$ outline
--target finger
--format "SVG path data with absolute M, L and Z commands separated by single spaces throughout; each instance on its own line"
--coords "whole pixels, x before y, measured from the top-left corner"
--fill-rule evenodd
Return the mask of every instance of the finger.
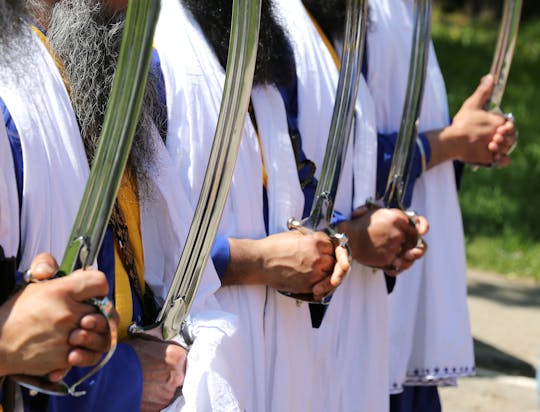
M 108 351 L 110 344 L 110 340 L 108 335 L 104 335 L 91 332 L 81 329 L 74 329 L 70 334 L 68 338 L 68 344 L 75 347 L 78 347 L 95 352 L 99 352 L 100 353 Z
M 108 333 L 109 329 L 108 322 L 102 314 L 98 313 L 91 313 L 86 315 L 81 319 L 80 324 L 80 328 L 90 331 L 103 334 Z
M 102 354 L 80 348 L 73 348 L 68 354 L 67 359 L 68 363 L 72 366 L 83 367 L 92 366 L 98 363 L 102 355 Z
M 423 216 L 416 216 L 415 219 L 416 230 L 420 236 L 424 236 L 428 233 L 429 229 L 429 223 L 427 219 Z
M 105 275 L 101 272 L 93 270 L 88 270 L 84 271 L 80 270 L 65 278 L 71 280 L 72 294 L 72 298 L 77 301 L 83 302 L 91 298 L 107 296 L 108 292 L 108 284 Z
M 320 301 L 326 296 L 331 293 L 334 289 L 331 284 L 329 275 L 313 287 L 312 291 L 314 300 L 316 301 Z
M 187 350 L 180 346 L 176 344 L 169 344 L 165 350 L 165 363 L 170 366 L 173 370 L 178 368 L 185 364 L 187 356 Z
M 327 255 L 321 255 L 318 260 L 316 267 L 315 269 L 314 267 L 314 272 L 315 272 L 319 271 L 323 273 L 323 276 L 326 276 L 332 272 L 336 264 L 336 260 L 333 256 Z
M 418 234 L 416 226 L 407 218 L 407 221 L 400 220 L 396 221 L 396 228 L 400 231 L 401 235 L 401 239 L 399 242 L 401 253 L 415 246 L 417 242 L 418 238 Z M 396 252 L 399 254 L 399 250 Z
M 497 164 L 497 166 L 502 168 L 510 166 L 512 162 L 512 159 L 508 156 L 498 156 L 495 161 Z
M 333 255 L 334 251 L 334 246 L 331 239 L 326 233 L 319 231 L 313 233 L 314 240 L 315 238 L 316 240 L 316 246 L 319 252 L 328 255 Z
M 52 382 L 58 382 L 62 380 L 65 376 L 68 373 L 69 369 L 60 369 L 53 371 L 48 374 L 48 379 Z
M 491 95 L 494 85 L 494 79 L 492 75 L 488 74 L 482 78 L 480 83 L 476 89 L 473 93 L 464 103 L 462 107 L 472 109 L 479 109 L 483 108 Z
M 338 246 L 335 251 L 336 255 L 336 263 L 334 267 L 333 271 L 329 278 L 329 281 L 332 288 L 336 288 L 342 283 L 350 269 L 350 265 L 348 252 L 345 247 Z
M 52 278 L 58 271 L 58 265 L 55 259 L 49 253 L 43 253 L 38 255 L 34 258 L 30 267 L 30 271 L 34 279 L 39 280 L 44 280 Z

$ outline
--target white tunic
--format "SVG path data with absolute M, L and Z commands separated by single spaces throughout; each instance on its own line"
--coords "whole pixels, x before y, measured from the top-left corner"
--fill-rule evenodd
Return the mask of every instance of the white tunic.
M 425 237 L 429 247 L 426 256 L 398 278 L 396 287 L 391 296 L 390 357 L 391 366 L 390 389 L 393 393 L 401 392 L 403 384 L 431 384 L 444 383 L 457 377 L 474 374 L 474 360 L 466 297 L 466 267 L 462 224 L 452 163 L 447 162 L 429 170 L 416 181 L 411 208 L 428 218 L 431 232 Z M 375 0 L 370 3 L 370 20 L 372 24 L 368 31 L 368 85 L 374 97 L 378 128 L 381 133 L 398 132 L 407 83 L 408 67 L 413 27 L 412 6 L 413 2 L 409 0 Z M 420 131 L 432 130 L 447 126 L 449 119 L 445 87 L 433 47 L 431 43 L 426 83 L 420 122 Z
M 319 330 L 312 330 L 317 342 L 317 377 L 315 386 L 326 393 L 322 402 L 312 410 L 367 411 L 388 411 L 388 395 L 385 385 L 388 379 L 387 322 L 387 293 L 382 273 L 363 266 L 354 261 L 350 275 L 335 293 Z M 277 4 L 291 36 L 295 53 L 299 85 L 299 125 L 306 155 L 320 167 L 323 160 L 337 87 L 338 73 L 336 65 L 300 0 L 278 0 Z M 353 207 L 358 207 L 374 196 L 376 175 L 375 170 L 377 141 L 371 97 L 363 77 L 360 84 L 356 111 L 354 135 L 350 142 L 336 201 L 336 209 L 348 216 Z
M 186 188 L 191 205 L 196 206 L 204 176 L 219 111 L 224 79 L 224 72 L 209 47 L 202 33 L 190 14 L 185 11 L 177 0 L 164 1 L 155 39 L 165 80 L 168 115 L 168 127 L 167 146 L 182 185 Z M 188 367 L 182 398 L 169 409 L 176 410 L 265 410 L 265 349 L 263 319 L 267 292 L 265 287 L 252 286 L 248 287 L 230 287 L 220 290 L 216 295 L 222 307 L 238 317 L 239 333 L 229 336 L 217 333 L 210 328 L 206 330 L 206 335 L 197 336 L 194 347 L 188 356 Z M 261 155 L 253 128 L 246 133 L 242 142 L 229 198 L 224 212 L 219 234 L 258 238 L 265 235 L 262 207 Z M 201 346 L 206 350 L 196 351 L 196 346 Z
M 77 124 L 65 87 L 53 61 L 39 39 L 31 34 L 28 54 L 33 67 L 20 68 L 21 72 L 15 74 L 9 69 L 3 69 L 3 74 L 0 78 L 0 95 L 9 109 L 20 136 L 24 166 L 23 197 L 20 219 L 20 238 L 19 229 L 17 188 L 13 173 L 13 160 L 6 135 L 1 137 L 3 147 L 1 151 L 2 182 L 0 186 L 8 188 L 6 192 L 2 191 L 2 210 L 8 210 L 3 205 L 11 205 L 9 214 L 0 211 L 0 229 L 2 245 L 7 245 L 6 254 L 15 255 L 20 244 L 21 250 L 20 270 L 27 270 L 35 254 L 47 251 L 53 255 L 57 261 L 61 260 L 82 195 L 88 174 L 88 166 Z M 25 70 L 32 70 L 31 76 L 25 74 Z

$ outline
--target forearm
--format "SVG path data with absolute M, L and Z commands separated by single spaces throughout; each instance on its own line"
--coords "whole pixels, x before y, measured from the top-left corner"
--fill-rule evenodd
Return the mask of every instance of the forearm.
M 431 150 L 431 156 L 428 163 L 428 169 L 450 160 L 459 160 L 458 141 L 455 137 L 451 126 L 436 130 L 430 131 L 425 133 L 429 142 Z
M 243 285 L 249 285 L 264 284 L 263 267 L 263 263 L 260 257 L 259 249 L 261 240 L 243 239 L 229 238 L 230 256 L 227 269 L 221 277 L 222 286 Z

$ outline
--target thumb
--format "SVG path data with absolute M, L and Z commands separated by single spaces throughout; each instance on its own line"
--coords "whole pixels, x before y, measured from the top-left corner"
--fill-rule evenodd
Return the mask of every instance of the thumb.
M 36 256 L 33 260 L 30 269 L 33 278 L 37 280 L 45 280 L 51 278 L 56 274 L 58 270 L 58 266 L 56 260 L 49 253 L 43 253 Z
M 482 78 L 480 83 L 477 88 L 474 92 L 464 103 L 462 107 L 470 109 L 482 109 L 490 97 L 493 90 L 494 84 L 494 79 L 492 75 L 488 74 Z

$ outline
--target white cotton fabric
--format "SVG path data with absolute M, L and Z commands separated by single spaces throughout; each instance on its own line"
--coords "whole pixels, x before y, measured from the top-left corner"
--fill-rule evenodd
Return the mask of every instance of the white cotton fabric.
M 447 383 L 449 379 L 474 374 L 474 359 L 466 296 L 466 267 L 462 224 L 452 163 L 447 162 L 427 171 L 416 181 L 411 207 L 430 221 L 430 232 L 425 238 L 429 246 L 426 256 L 398 278 L 396 287 L 390 298 L 390 357 L 391 361 L 390 388 L 392 393 L 400 392 L 404 384 L 428 384 Z M 412 0 L 375 0 L 370 3 L 370 27 L 368 31 L 368 85 L 374 97 L 378 128 L 381 133 L 398 132 L 406 88 L 413 24 Z M 432 130 L 447 126 L 449 119 L 445 87 L 433 47 L 431 43 L 426 83 L 420 122 L 420 131 Z
M 20 221 L 20 240 L 17 223 L 18 212 L 7 221 L 1 221 L 3 233 L 10 232 L 11 240 L 11 249 L 16 238 L 15 254 L 20 241 L 21 255 L 20 270 L 28 269 L 34 256 L 42 252 L 50 252 L 57 261 L 61 261 L 82 195 L 88 174 L 88 167 L 77 123 L 65 87 L 52 59 L 38 38 L 32 32 L 30 44 L 31 67 L 21 68 L 21 73 L 14 74 L 8 68 L 0 78 L 0 93 L 12 116 L 20 136 L 24 166 L 23 197 Z M 13 168 L 13 161 L 6 163 L 2 161 L 2 169 Z M 18 202 L 16 191 L 13 198 Z M 26 69 L 31 75 L 25 74 Z
M 265 310 L 265 323 L 267 398 L 265 411 L 306 410 L 314 411 L 321 403 L 323 393 L 310 380 L 319 373 L 314 362 L 316 346 L 312 336 L 311 322 L 308 305 L 284 296 L 269 287 L 267 294 L 267 302 Z M 287 231 L 287 220 L 291 217 L 299 218 L 303 212 L 304 198 L 298 179 L 298 173 L 288 130 L 286 111 L 280 93 L 273 87 L 258 87 L 253 90 L 252 98 L 264 155 L 268 181 L 267 190 L 269 202 L 269 227 L 270 233 Z
M 316 352 L 316 373 L 313 386 L 323 394 L 311 410 L 362 411 L 387 411 L 389 406 L 386 385 L 388 379 L 387 320 L 387 297 L 384 279 L 381 272 L 363 266 L 354 261 L 351 272 L 341 287 L 336 290 L 320 328 L 312 331 L 317 343 Z M 299 126 L 306 155 L 318 165 L 322 165 L 337 86 L 338 74 L 337 68 L 321 38 L 300 1 L 296 0 L 278 0 L 276 4 L 292 38 L 296 60 L 299 85 Z M 355 119 L 354 135 L 350 142 L 336 201 L 336 209 L 348 216 L 353 206 L 358 207 L 374 196 L 376 173 L 376 142 L 375 121 L 371 99 L 365 81 L 361 79 Z
M 4 123 L 0 121 L 0 165 L 3 165 L 0 169 L 0 194 L 2 194 L 2 200 L 0 203 L 0 245 L 3 249 L 6 257 L 11 257 L 16 256 L 19 242 L 19 208 L 18 195 L 15 176 L 13 166 L 13 159 L 10 145 Z
M 166 86 L 169 128 L 167 139 L 167 147 L 178 175 L 187 191 L 190 202 L 194 208 L 198 199 L 207 164 L 218 116 L 224 79 L 224 73 L 192 16 L 182 8 L 178 0 L 165 0 L 163 4 L 155 39 L 156 47 L 159 53 Z M 230 336 L 211 327 L 205 328 L 199 325 L 200 333 L 188 357 L 188 368 L 182 397 L 167 410 L 265 411 L 265 352 L 263 319 L 267 288 L 255 286 L 222 288 L 215 295 L 222 309 L 237 316 L 239 332 Z M 219 232 L 223 235 L 257 238 L 264 236 L 265 231 L 262 213 L 262 177 L 261 155 L 253 129 L 248 127 L 242 141 L 231 189 L 231 194 L 227 202 Z M 203 350 L 196 349 L 199 344 Z

